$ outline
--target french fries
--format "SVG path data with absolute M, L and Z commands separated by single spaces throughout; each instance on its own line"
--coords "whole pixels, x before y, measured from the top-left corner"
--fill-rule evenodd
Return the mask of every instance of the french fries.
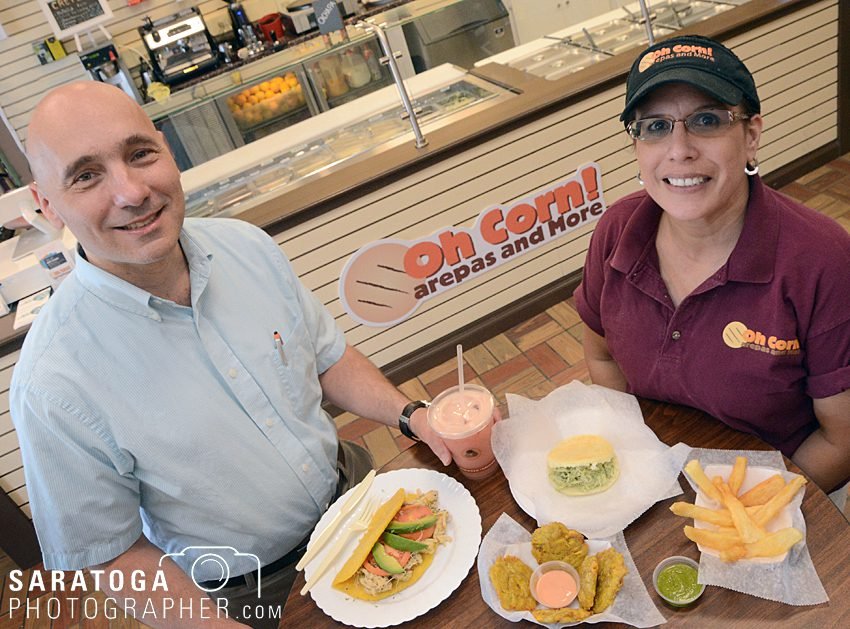
M 782 554 L 787 551 L 794 545 L 803 539 L 803 533 L 796 528 L 789 527 L 767 535 L 760 540 L 752 544 L 746 545 L 746 555 L 748 558 L 759 557 L 771 557 Z
M 719 504 L 722 503 L 721 495 L 714 485 L 705 474 L 698 460 L 692 460 L 685 466 L 684 470 L 694 481 L 702 492 L 709 498 Z
M 728 481 L 729 487 L 733 495 L 737 496 L 746 474 L 747 464 L 747 457 L 737 456 Z
M 692 504 L 685 502 L 676 502 L 671 505 L 670 510 L 676 515 L 701 521 L 721 527 L 733 527 L 731 516 L 727 510 L 714 510 Z
M 697 460 L 691 461 L 683 468 L 704 496 L 718 504 L 718 508 L 712 509 L 684 502 L 675 502 L 670 508 L 675 515 L 701 521 L 714 528 L 684 527 L 685 536 L 701 546 L 715 550 L 723 561 L 733 561 L 762 557 L 773 557 L 781 555 L 803 539 L 803 532 L 791 527 L 769 533 L 765 528 L 790 502 L 807 481 L 800 475 L 786 484 L 780 473 L 772 476 L 740 495 L 740 491 L 746 476 L 748 463 L 746 457 L 737 457 L 727 481 L 718 476 L 710 480 Z
M 715 510 L 685 502 L 676 502 L 671 505 L 670 510 L 676 515 L 702 521 L 720 527 L 727 527 L 734 529 L 733 523 L 731 515 L 727 509 L 717 509 Z M 761 508 L 761 505 L 744 507 L 752 519 L 755 512 Z
M 724 483 L 721 486 L 721 494 L 725 505 L 729 511 L 734 525 L 740 536 L 741 541 L 745 544 L 752 544 L 761 539 L 765 536 L 765 531 L 752 520 L 744 507 L 733 493 L 728 485 Z
M 779 473 L 766 479 L 738 497 L 741 503 L 747 506 L 763 505 L 785 486 L 785 481 Z
M 793 498 L 799 490 L 807 481 L 802 476 L 798 476 L 793 479 L 766 503 L 762 507 L 753 518 L 759 525 L 763 526 L 779 513 Z

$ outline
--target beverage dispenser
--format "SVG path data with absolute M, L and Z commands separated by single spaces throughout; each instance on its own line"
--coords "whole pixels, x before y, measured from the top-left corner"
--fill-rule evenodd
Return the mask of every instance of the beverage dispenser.
M 136 100 L 140 104 L 144 102 L 130 75 L 129 71 L 118 55 L 115 46 L 111 43 L 97 49 L 81 52 L 79 56 L 81 62 L 93 79 L 114 85 Z

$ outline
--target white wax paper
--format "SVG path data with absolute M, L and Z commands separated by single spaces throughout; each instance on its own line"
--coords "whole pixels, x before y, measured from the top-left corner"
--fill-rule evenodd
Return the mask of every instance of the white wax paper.
M 538 402 L 508 393 L 509 418 L 494 425 L 492 441 L 495 455 L 508 480 L 511 491 L 518 504 L 541 525 L 557 520 L 591 538 L 608 537 L 624 529 L 656 502 L 682 493 L 677 479 L 690 449 L 682 443 L 668 448 L 645 424 L 636 397 L 599 386 L 574 381 L 557 389 Z M 547 454 L 561 439 L 580 434 L 597 434 L 608 440 L 614 448 L 620 467 L 619 479 L 607 491 L 587 496 L 568 496 L 556 491 L 548 480 Z
M 728 563 L 706 553 L 701 553 L 698 577 L 699 583 L 722 587 L 743 593 L 787 604 L 800 606 L 821 604 L 829 600 L 811 559 L 805 541 L 794 546 L 784 561 L 776 563 L 768 563 L 746 560 Z M 712 464 L 734 464 L 736 456 L 747 456 L 749 466 L 771 467 L 781 473 L 786 483 L 797 475 L 787 471 L 781 453 L 774 451 L 747 451 L 715 450 L 694 448 L 687 459 L 698 459 L 703 468 Z M 792 512 L 792 526 L 806 534 L 805 521 L 800 507 L 804 493 L 799 491 L 790 504 Z M 696 487 L 685 474 L 695 491 Z M 812 490 L 806 485 L 806 491 Z
M 499 615 L 512 622 L 527 620 L 536 624 L 540 624 L 529 611 L 504 611 L 489 577 L 490 568 L 497 558 L 506 555 L 517 556 L 533 570 L 538 565 L 531 552 L 531 533 L 507 515 L 503 513 L 484 538 L 479 550 L 477 565 L 483 600 Z M 624 579 L 622 588 L 617 595 L 612 606 L 600 614 L 593 615 L 583 622 L 587 623 L 610 622 L 626 623 L 638 627 L 650 627 L 666 623 L 665 619 L 656 608 L 646 589 L 628 550 L 622 532 L 607 539 L 587 540 L 592 555 L 612 546 L 623 555 L 628 572 Z M 579 623 L 543 625 L 549 627 L 562 627 L 571 626 Z

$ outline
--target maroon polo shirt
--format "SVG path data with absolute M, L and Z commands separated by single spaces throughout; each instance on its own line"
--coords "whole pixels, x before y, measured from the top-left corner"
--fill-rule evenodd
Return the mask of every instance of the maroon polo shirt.
M 592 237 L 581 283 L 575 293 L 577 309 L 584 323 L 606 339 L 610 351 L 625 376 L 632 394 L 700 408 L 736 429 L 756 435 L 789 457 L 817 426 L 811 399 L 829 397 L 850 388 L 850 237 L 836 222 L 768 188 L 756 177 L 751 181 L 748 205 L 742 233 L 726 264 L 674 308 L 660 274 L 655 238 L 662 209 L 643 191 L 625 197 L 611 206 L 599 220 Z

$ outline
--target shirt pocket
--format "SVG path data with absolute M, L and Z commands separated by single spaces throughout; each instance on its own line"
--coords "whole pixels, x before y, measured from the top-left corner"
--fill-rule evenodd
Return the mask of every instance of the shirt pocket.
M 306 419 L 312 409 L 318 408 L 321 403 L 322 393 L 318 377 L 318 369 L 313 345 L 303 318 L 299 317 L 295 322 L 290 322 L 277 328 L 282 341 L 280 345 L 275 344 L 272 350 L 272 359 L 285 397 L 298 419 Z

